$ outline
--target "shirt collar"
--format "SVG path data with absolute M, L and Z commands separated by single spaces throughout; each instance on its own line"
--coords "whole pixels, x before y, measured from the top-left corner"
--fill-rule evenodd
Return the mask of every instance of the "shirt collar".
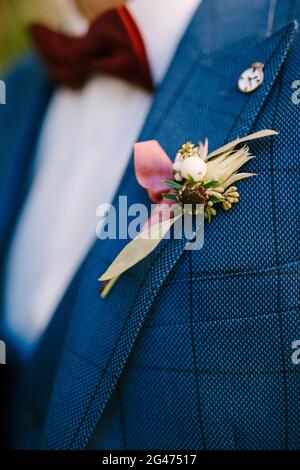
M 140 29 L 144 41 L 153 78 L 155 85 L 159 85 L 163 79 L 170 65 L 174 55 L 182 37 L 190 22 L 197 8 L 200 4 L 202 0 L 132 0 L 128 2 L 127 7 L 135 19 Z

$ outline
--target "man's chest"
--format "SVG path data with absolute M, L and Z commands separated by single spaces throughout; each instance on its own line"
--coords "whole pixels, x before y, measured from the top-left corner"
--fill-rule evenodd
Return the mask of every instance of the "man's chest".
M 91 246 L 96 241 L 96 212 L 98 205 L 110 203 L 130 158 L 134 142 L 143 124 L 151 102 L 151 95 L 117 79 L 102 77 L 94 79 L 86 85 L 82 91 L 76 92 L 60 88 L 54 95 L 46 112 L 37 147 L 34 170 L 34 180 L 24 205 L 10 249 L 6 287 L 7 321 L 19 336 L 32 343 L 43 332 L 68 286 Z M 30 264 L 30 277 L 24 273 Z

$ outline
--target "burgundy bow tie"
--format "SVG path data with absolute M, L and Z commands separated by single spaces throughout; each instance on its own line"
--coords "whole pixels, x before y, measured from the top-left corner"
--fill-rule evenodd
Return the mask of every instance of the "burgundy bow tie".
M 75 89 L 79 88 L 92 76 L 100 72 L 116 76 L 148 90 L 153 90 L 153 83 L 145 47 L 140 31 L 132 16 L 126 7 L 111 10 L 100 16 L 93 22 L 87 34 L 82 37 L 73 37 L 62 33 L 56 32 L 41 24 L 33 24 L 30 28 L 31 35 L 52 77 L 56 83 L 66 85 Z

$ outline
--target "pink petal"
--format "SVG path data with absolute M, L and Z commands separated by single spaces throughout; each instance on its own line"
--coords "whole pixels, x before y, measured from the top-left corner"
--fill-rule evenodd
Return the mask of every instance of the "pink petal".
M 154 140 L 134 144 L 134 149 L 135 171 L 136 177 L 140 185 L 147 190 L 150 198 L 154 202 L 160 202 L 162 198 L 161 192 L 170 192 L 170 188 L 161 183 L 161 180 L 166 179 L 174 180 L 172 169 L 172 162 L 158 142 Z

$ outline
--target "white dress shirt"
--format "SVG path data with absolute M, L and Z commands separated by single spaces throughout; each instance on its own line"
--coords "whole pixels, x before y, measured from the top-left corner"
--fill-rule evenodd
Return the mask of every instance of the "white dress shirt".
M 5 295 L 5 324 L 7 332 L 12 338 L 22 353 L 29 353 L 46 328 L 76 271 L 96 238 L 96 209 L 100 203 L 111 202 L 126 167 L 135 142 L 143 125 L 152 101 L 151 94 L 121 80 L 103 74 L 92 79 L 78 92 L 63 87 L 56 90 L 49 106 L 43 123 L 37 150 L 34 181 L 21 214 L 11 247 L 8 260 Z M 128 6 L 142 32 L 155 84 L 159 85 L 167 70 L 182 36 L 201 0 L 132 0 Z M 70 2 L 70 12 L 72 16 L 73 34 L 82 34 L 89 26 Z

